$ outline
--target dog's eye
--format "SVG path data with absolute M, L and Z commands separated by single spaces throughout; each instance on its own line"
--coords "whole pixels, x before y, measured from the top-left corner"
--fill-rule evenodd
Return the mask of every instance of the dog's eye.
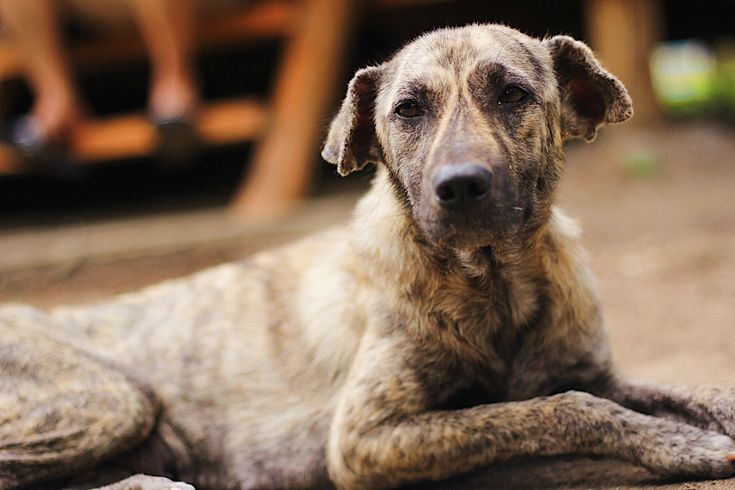
M 414 118 L 421 116 L 424 112 L 422 108 L 417 102 L 413 101 L 405 101 L 396 106 L 395 113 L 401 117 L 409 119 Z
M 525 99 L 529 95 L 526 91 L 517 86 L 513 85 L 507 85 L 503 90 L 498 100 L 498 104 L 511 104 L 520 102 Z

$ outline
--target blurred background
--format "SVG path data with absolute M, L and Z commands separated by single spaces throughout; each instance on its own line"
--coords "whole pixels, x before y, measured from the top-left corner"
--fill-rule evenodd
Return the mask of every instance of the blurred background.
M 0 0 L 0 301 L 26 301 L 43 306 L 93 300 L 237 258 L 348 219 L 353 203 L 370 182 L 369 170 L 342 180 L 319 156 L 320 140 L 354 70 L 382 60 L 424 30 L 473 22 L 503 22 L 535 36 L 565 33 L 589 43 L 607 68 L 622 79 L 632 94 L 636 115 L 629 123 L 604 129 L 594 145 L 569 144 L 567 176 L 560 195 L 562 206 L 581 221 L 593 268 L 599 279 L 616 356 L 624 370 L 640 377 L 671 382 L 731 382 L 735 344 L 735 203 L 735 0 L 668 1 L 664 0 L 522 0 L 507 2 L 460 0 L 221 0 L 205 2 L 189 0 Z

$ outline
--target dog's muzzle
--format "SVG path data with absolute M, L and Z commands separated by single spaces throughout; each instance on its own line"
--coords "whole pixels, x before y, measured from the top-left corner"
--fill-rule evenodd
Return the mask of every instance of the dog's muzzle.
M 431 180 L 431 192 L 434 203 L 433 208 L 444 225 L 461 226 L 471 226 L 475 232 L 508 230 L 514 228 L 520 223 L 521 215 L 516 193 L 507 169 L 500 165 L 493 167 L 472 163 L 455 163 L 444 165 L 437 169 Z

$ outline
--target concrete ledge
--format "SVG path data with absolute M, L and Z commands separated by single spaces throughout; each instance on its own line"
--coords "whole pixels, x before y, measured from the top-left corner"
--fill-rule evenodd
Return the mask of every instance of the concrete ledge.
M 47 227 L 0 232 L 0 301 L 35 301 L 51 286 L 65 290 L 88 286 L 109 294 L 142 286 L 148 282 L 165 279 L 174 268 L 179 275 L 228 260 L 234 260 L 268 246 L 278 245 L 347 220 L 358 196 L 354 194 L 344 194 L 305 202 L 298 210 L 276 222 L 262 225 L 243 223 L 224 209 L 213 209 L 92 223 L 78 223 L 51 229 Z M 107 288 L 98 281 L 85 281 L 81 269 L 89 273 L 93 268 L 97 274 L 112 267 L 116 270 L 118 288 Z

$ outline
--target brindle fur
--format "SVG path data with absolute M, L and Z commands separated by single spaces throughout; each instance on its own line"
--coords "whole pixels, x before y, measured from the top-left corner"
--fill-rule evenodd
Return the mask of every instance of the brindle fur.
M 357 71 L 322 152 L 344 175 L 375 162 L 379 168 L 372 188 L 358 205 L 352 223 L 282 248 L 94 305 L 39 311 L 22 305 L 0 309 L 0 488 L 28 487 L 49 479 L 78 475 L 100 465 L 184 480 L 204 488 L 380 488 L 445 477 L 518 458 L 580 453 L 625 459 L 663 476 L 726 477 L 735 473 L 735 389 L 702 388 L 690 391 L 629 383 L 614 375 L 598 303 L 573 223 L 552 205 L 563 164 L 562 144 L 569 138 L 593 139 L 600 124 L 627 120 L 633 109 L 621 83 L 604 70 L 584 44 L 562 36 L 537 41 L 503 25 L 475 25 L 425 34 L 384 64 Z M 489 169 L 494 177 L 489 201 L 458 216 L 445 212 L 433 198 L 431 179 L 439 168 L 468 161 Z M 170 481 L 135 475 L 111 488 L 166 488 Z M 509 82 L 525 89 L 529 97 L 516 104 L 498 104 L 498 96 Z M 405 98 L 419 102 L 425 113 L 412 120 L 399 118 L 393 109 Z

